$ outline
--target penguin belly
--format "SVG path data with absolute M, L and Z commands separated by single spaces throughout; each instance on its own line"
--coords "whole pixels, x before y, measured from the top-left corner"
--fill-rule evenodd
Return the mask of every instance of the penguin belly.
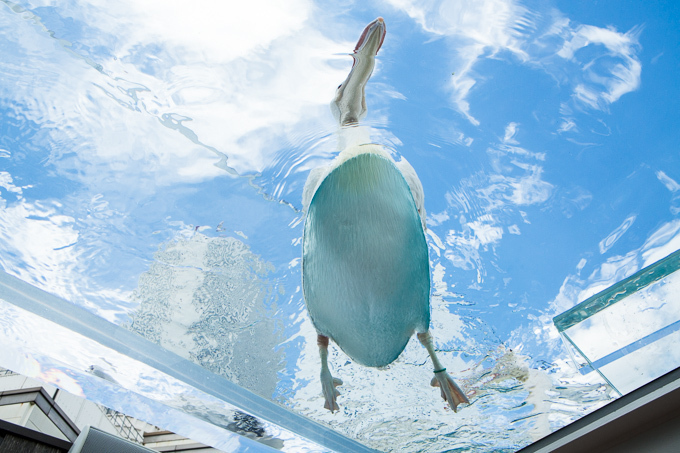
M 346 354 L 362 365 L 375 367 L 386 366 L 398 357 L 415 331 L 427 331 L 430 318 L 429 301 L 430 283 L 428 249 L 422 225 L 409 186 L 393 162 L 378 154 L 366 153 L 350 158 L 329 173 L 313 195 L 305 222 L 303 244 L 303 290 L 308 312 L 318 332 L 333 339 Z

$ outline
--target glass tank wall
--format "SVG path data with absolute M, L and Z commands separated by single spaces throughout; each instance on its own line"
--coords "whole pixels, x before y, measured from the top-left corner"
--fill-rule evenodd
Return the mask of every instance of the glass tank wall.
M 68 391 L 124 413 L 203 442 L 224 451 L 270 451 L 267 447 L 287 451 L 371 451 L 370 449 L 250 392 L 120 327 L 3 273 L 0 277 L 0 307 L 4 316 L 0 319 L 5 347 L 0 354 L 0 360 L 16 371 L 33 376 Z M 246 426 L 239 422 L 245 415 L 250 418 Z
M 225 451 L 274 448 L 286 451 L 515 451 L 582 417 L 663 371 L 643 359 L 665 349 L 677 334 L 670 295 L 677 282 L 671 273 L 596 313 L 590 308 L 575 323 L 556 327 L 553 319 L 665 258 L 680 250 L 680 88 L 676 82 L 680 10 L 669 2 L 546 2 L 507 0 L 410 2 L 388 0 L 339 5 L 324 1 L 263 2 L 173 1 L 0 1 L 0 264 L 2 271 L 0 365 L 102 403 Z M 365 25 L 383 16 L 387 32 L 365 91 L 367 113 L 353 139 L 380 145 L 389 159 L 407 159 L 422 183 L 430 277 L 430 329 L 439 361 L 471 401 L 453 413 L 430 383 L 434 375 L 428 351 L 413 336 L 395 362 L 381 368 L 362 367 L 331 341 L 327 358 L 332 375 L 342 380 L 336 413 L 324 409 L 316 331 L 302 296 L 303 189 L 310 172 L 331 162 L 349 143 L 328 105 L 352 68 L 352 53 Z M 229 428 L 237 411 L 255 416 L 268 433 L 260 438 Z
M 675 347 L 680 337 L 680 250 L 651 265 L 600 293 L 593 296 L 554 319 L 555 326 L 563 337 L 587 363 L 580 368 L 581 374 L 596 370 L 620 395 L 625 394 L 680 366 L 680 351 Z

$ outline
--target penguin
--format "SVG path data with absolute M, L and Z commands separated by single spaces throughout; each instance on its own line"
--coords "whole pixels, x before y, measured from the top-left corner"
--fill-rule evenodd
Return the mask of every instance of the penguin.
M 342 140 L 343 149 L 330 164 L 311 170 L 303 190 L 303 207 L 305 214 L 302 259 L 303 294 L 308 313 L 316 330 L 321 363 L 320 378 L 325 408 L 333 412 L 339 410 L 337 388 L 343 381 L 332 376 L 328 364 L 328 346 L 331 339 L 354 361 L 368 367 L 384 367 L 397 359 L 414 333 L 429 353 L 434 367 L 432 385 L 440 388 L 442 397 L 455 412 L 459 404 L 470 403 L 465 394 L 447 372 L 437 357 L 430 331 L 430 276 L 423 187 L 413 167 L 403 158 L 397 162 L 382 145 Z M 374 69 L 376 56 L 386 36 L 385 21 L 380 17 L 366 26 L 352 54 L 354 63 L 348 77 L 338 88 L 330 108 L 345 136 L 355 135 L 360 121 L 366 116 L 365 87 Z

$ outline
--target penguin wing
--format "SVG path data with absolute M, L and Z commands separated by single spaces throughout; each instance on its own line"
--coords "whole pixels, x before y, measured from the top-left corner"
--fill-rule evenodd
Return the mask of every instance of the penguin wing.
M 423 229 L 426 230 L 426 213 L 424 205 L 424 192 L 422 184 L 415 170 L 406 159 L 402 157 L 400 161 L 395 163 L 396 166 L 402 174 L 409 187 L 422 222 Z

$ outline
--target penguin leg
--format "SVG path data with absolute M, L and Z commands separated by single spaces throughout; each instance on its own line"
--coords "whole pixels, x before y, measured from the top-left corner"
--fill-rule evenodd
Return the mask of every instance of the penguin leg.
M 328 354 L 328 350 L 329 338 L 318 333 L 317 340 L 321 361 L 321 370 L 320 377 L 322 388 L 322 392 L 325 399 L 324 407 L 332 412 L 340 409 L 336 401 L 336 397 L 340 394 L 336 387 L 343 384 L 342 380 L 333 377 L 329 369 L 327 360 Z
M 428 331 L 416 334 L 419 340 L 427 350 L 431 358 L 434 368 L 435 377 L 431 380 L 431 386 L 440 388 L 442 398 L 446 401 L 453 410 L 457 413 L 457 406 L 462 403 L 469 404 L 469 400 L 457 384 L 449 375 L 440 362 L 436 354 L 430 332 Z

